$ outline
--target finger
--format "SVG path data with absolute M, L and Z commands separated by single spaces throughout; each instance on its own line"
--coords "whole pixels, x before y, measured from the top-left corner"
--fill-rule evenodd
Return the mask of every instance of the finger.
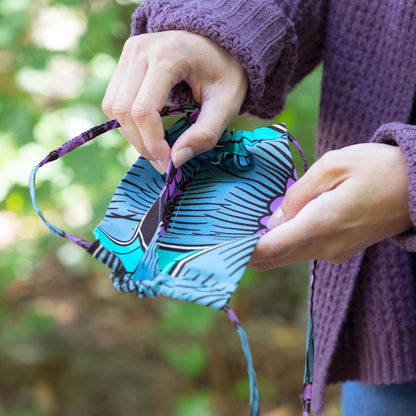
M 145 68 L 132 65 L 128 67 L 122 80 L 113 103 L 113 112 L 114 116 L 119 122 L 121 126 L 121 132 L 128 142 L 132 144 L 138 152 L 150 162 L 160 173 L 164 173 L 166 170 L 163 165 L 158 162 L 146 148 L 136 124 L 133 119 L 133 105 L 145 75 Z
M 319 235 L 319 229 L 323 230 L 321 223 L 322 219 L 319 215 L 319 204 L 314 200 L 305 207 L 299 215 L 266 233 L 259 239 L 251 258 L 248 267 L 258 271 L 262 271 L 294 263 L 300 261 L 309 260 L 314 259 L 319 249 L 317 251 L 317 235 Z
M 224 130 L 231 120 L 238 114 L 239 106 L 223 104 L 231 101 L 223 94 L 213 94 L 215 98 L 205 100 L 202 105 L 200 113 L 196 122 L 186 131 L 181 135 L 175 143 L 172 149 L 172 159 L 176 168 L 182 165 L 188 160 L 195 156 L 213 148 L 218 141 Z
M 271 217 L 268 223 L 268 228 L 273 228 L 286 221 L 295 217 L 298 213 L 306 204 L 325 192 L 330 191 L 338 186 L 347 179 L 343 166 L 337 163 L 336 151 L 329 152 L 320 159 L 295 183 L 288 189 L 283 200 L 281 205 Z
M 139 37 L 132 37 L 125 44 L 119 61 L 107 88 L 102 104 L 102 108 L 105 114 L 110 118 L 117 118 L 121 126 L 120 130 L 123 135 L 136 149 L 142 156 L 149 160 L 152 164 L 159 172 L 163 173 L 164 169 L 155 161 L 152 160 L 144 145 L 138 129 L 132 118 L 132 106 L 146 73 L 147 67 L 147 58 L 141 51 L 141 46 L 143 42 L 138 42 Z
M 113 107 L 112 111 L 114 116 L 120 123 L 122 132 L 125 137 L 142 155 L 146 157 L 145 152 L 145 148 L 142 142 L 140 134 L 132 117 L 132 107 L 145 75 L 145 68 L 135 68 L 131 64 L 125 72 L 124 76 L 120 83 L 117 93 L 113 101 Z
M 170 149 L 168 144 L 164 138 L 164 131 L 161 117 L 159 113 L 166 104 L 171 89 L 181 80 L 180 71 L 173 70 L 169 67 L 165 67 L 160 62 L 158 66 L 150 65 L 133 105 L 132 110 L 133 121 L 141 135 L 144 144 L 151 160 L 155 160 L 167 171 L 170 155 Z
M 354 191 L 352 181 L 344 181 L 341 185 L 332 190 L 321 194 L 306 204 L 295 217 L 266 233 L 260 238 L 252 257 L 249 266 L 255 270 L 266 270 L 300 261 L 316 259 L 321 259 L 334 263 L 340 263 L 346 260 L 359 251 L 376 242 L 378 238 L 369 238 L 364 231 L 365 225 L 357 215 L 353 213 L 356 203 L 353 196 Z
M 118 62 L 115 70 L 111 78 L 106 90 L 104 97 L 102 101 L 102 109 L 105 114 L 110 118 L 115 118 L 113 111 L 113 105 L 121 84 L 125 76 L 127 69 L 130 65 L 130 62 L 132 54 L 132 39 L 130 38 L 124 45 L 123 49 Z
M 122 68 L 119 63 L 107 87 L 101 106 L 103 111 L 109 119 L 115 118 L 113 112 L 113 104 L 118 90 L 122 80 L 124 78 L 125 68 Z

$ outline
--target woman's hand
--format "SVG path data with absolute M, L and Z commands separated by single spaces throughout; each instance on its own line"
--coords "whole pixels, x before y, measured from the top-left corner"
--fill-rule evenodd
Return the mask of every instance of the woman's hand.
M 109 118 L 117 118 L 121 125 L 121 132 L 132 145 L 160 171 L 166 171 L 171 155 L 176 168 L 194 156 L 210 149 L 215 145 L 226 126 L 238 113 L 247 93 L 248 83 L 246 73 L 238 61 L 223 48 L 210 39 L 197 34 L 185 31 L 169 31 L 140 35 L 129 38 L 125 44 L 115 72 L 108 86 L 102 105 L 103 110 Z M 197 122 L 182 135 L 171 150 L 165 140 L 162 122 L 159 113 L 165 105 L 171 89 L 183 80 L 191 87 L 194 98 L 202 106 Z
M 359 144 L 329 152 L 320 159 L 306 172 L 304 176 L 289 189 L 282 203 L 280 212 L 275 212 L 268 223 L 271 230 L 260 238 L 249 264 L 250 268 L 261 271 L 303 260 L 323 259 L 333 263 L 342 263 L 361 250 L 385 238 L 404 232 L 412 227 L 408 205 L 409 201 L 407 171 L 404 155 L 398 147 L 382 144 Z

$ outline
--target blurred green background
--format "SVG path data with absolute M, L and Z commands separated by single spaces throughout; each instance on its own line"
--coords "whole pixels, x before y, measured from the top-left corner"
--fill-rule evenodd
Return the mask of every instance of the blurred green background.
M 139 2 L 127 0 L 0 0 L 0 416 L 71 416 L 116 415 L 231 416 L 248 413 L 248 378 L 238 336 L 224 314 L 195 305 L 164 299 L 141 300 L 115 291 L 108 276 L 108 270 L 75 246 L 50 235 L 33 211 L 26 186 L 31 168 L 49 152 L 70 138 L 107 119 L 100 109 L 101 100 L 129 31 L 130 15 Z M 259 382 L 262 414 L 270 416 L 293 416 L 300 413 L 299 395 L 302 385 L 307 307 L 307 263 L 260 274 L 247 271 L 232 304 L 248 334 Z M 56 225 L 86 239 L 92 239 L 91 231 L 103 216 L 115 187 L 137 155 L 118 132 L 112 132 L 45 168 L 39 174 L 38 201 L 47 218 Z M 286 110 L 276 120 L 286 122 L 289 131 L 300 141 L 311 163 L 318 109 L 321 71 L 318 67 L 289 97 Z M 271 122 L 243 116 L 233 122 L 232 127 L 249 130 Z M 338 416 L 337 391 L 328 394 L 327 416 Z

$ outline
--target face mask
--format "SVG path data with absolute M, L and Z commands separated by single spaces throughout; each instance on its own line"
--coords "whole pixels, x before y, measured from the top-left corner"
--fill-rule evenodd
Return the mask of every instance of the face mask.
M 120 127 L 118 120 L 112 120 L 86 131 L 50 153 L 33 169 L 30 180 L 30 191 L 34 207 L 51 233 L 68 239 L 82 247 L 94 257 L 111 269 L 110 277 L 116 289 L 124 293 L 135 293 L 139 298 L 163 296 L 195 303 L 225 311 L 239 333 L 247 362 L 250 385 L 251 416 L 257 415 L 259 411 L 257 383 L 247 338 L 228 302 L 237 287 L 256 244 L 262 233 L 267 231 L 266 225 L 271 215 L 280 206 L 286 190 L 298 179 L 289 147 L 290 140 L 298 147 L 306 165 L 306 161 L 298 144 L 281 124 L 249 131 L 224 131 L 215 148 L 192 159 L 176 170 L 170 162 L 167 175 L 160 175 L 144 157 L 139 157 L 126 174 L 115 191 L 105 216 L 94 231 L 95 243 L 72 236 L 49 223 L 35 203 L 35 177 L 40 167 L 63 156 L 83 144 L 112 129 Z M 184 106 L 172 106 L 162 109 L 161 116 L 182 113 L 186 115 L 165 132 L 165 138 L 171 147 L 176 139 L 196 121 L 200 109 Z

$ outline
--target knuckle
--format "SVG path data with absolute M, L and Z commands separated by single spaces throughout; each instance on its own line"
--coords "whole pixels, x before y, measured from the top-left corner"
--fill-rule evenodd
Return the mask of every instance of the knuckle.
M 172 62 L 174 61 L 169 61 L 167 62 L 161 63 L 160 67 L 162 71 L 166 74 L 173 84 L 176 84 L 183 80 L 187 77 L 188 72 L 186 66 L 186 62 L 182 61 Z
M 338 159 L 338 153 L 336 150 L 332 150 L 327 152 L 317 161 L 316 166 L 320 168 L 320 170 L 327 173 L 331 172 L 339 166 Z
M 189 32 L 179 31 L 174 31 L 169 34 L 169 39 L 170 43 L 173 47 L 173 49 L 181 51 L 189 45 L 189 39 L 185 39 L 189 36 Z
M 129 37 L 125 42 L 123 48 L 123 52 L 130 52 L 135 51 L 142 48 L 140 47 L 144 46 L 142 45 L 148 41 L 148 34 L 139 34 L 141 35 L 137 35 Z
M 137 143 L 136 146 L 136 148 L 140 155 L 144 157 L 147 160 L 152 161 L 153 159 L 151 155 L 148 151 L 143 143 Z
M 113 106 L 111 101 L 106 99 L 105 98 L 102 102 L 101 107 L 103 112 L 109 117 L 113 116 L 112 115 Z
M 189 43 L 184 39 L 184 33 L 181 31 L 173 31 L 169 32 L 159 33 L 159 39 L 158 37 L 157 47 L 155 51 L 155 57 L 162 60 L 174 58 L 181 54 L 183 50 L 189 47 Z
M 293 199 L 293 198 L 296 194 L 295 190 L 294 190 L 293 186 L 292 186 L 287 189 L 285 194 L 285 198 L 287 198 L 287 200 Z
M 160 148 L 159 144 L 152 141 L 149 141 L 145 143 L 145 145 L 147 154 L 152 155 L 157 155 L 159 152 Z
M 148 106 L 143 102 L 141 101 L 136 101 L 133 105 L 131 109 L 131 116 L 133 120 L 139 123 L 142 122 L 148 118 L 149 114 Z
M 166 42 L 159 42 L 153 47 L 152 52 L 151 58 L 153 62 L 162 63 L 167 63 L 172 59 L 168 59 L 170 58 L 175 59 L 175 55 L 172 52 L 173 48 L 174 50 L 174 46 L 170 41 L 167 45 Z
M 125 101 L 121 100 L 117 100 L 113 103 L 112 108 L 112 112 L 117 118 L 120 123 L 124 122 L 128 119 L 129 113 L 129 107 Z
M 153 52 L 152 53 L 152 63 L 156 65 L 161 74 L 162 74 L 172 81 L 172 86 L 187 78 L 189 74 L 189 70 L 190 66 L 187 58 L 182 53 L 178 53 L 173 56 L 170 50 L 169 53 L 164 47 L 160 47 Z
M 119 62 L 122 66 L 126 67 L 131 60 L 137 59 L 137 57 L 141 57 L 142 59 L 146 59 L 146 55 L 152 50 L 149 34 L 141 34 L 139 35 L 131 36 L 124 43 Z
M 295 215 L 298 209 L 299 201 L 301 197 L 302 188 L 297 187 L 296 184 L 287 189 L 281 205 L 281 208 L 286 219 L 291 218 Z
M 286 190 L 286 192 L 284 198 L 282 202 L 282 210 L 286 211 L 291 209 L 289 208 L 295 204 L 296 197 L 297 199 L 298 194 L 295 188 L 293 186 Z
M 137 43 L 138 39 L 137 35 L 132 37 L 129 37 L 125 42 L 123 47 L 123 51 L 121 52 L 128 52 L 132 50 Z
M 198 133 L 198 140 L 200 144 L 200 150 L 203 151 L 207 151 L 214 147 L 217 142 L 219 137 L 215 130 L 209 127 L 203 127 Z
M 119 61 L 119 65 L 124 66 L 126 66 L 133 55 L 135 55 L 137 51 L 138 37 L 129 37 L 125 42 L 122 49 Z

